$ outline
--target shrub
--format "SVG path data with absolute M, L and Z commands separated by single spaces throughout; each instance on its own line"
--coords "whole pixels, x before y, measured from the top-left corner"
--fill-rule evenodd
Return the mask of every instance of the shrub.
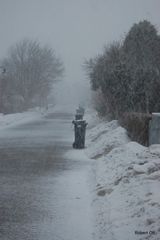
M 151 114 L 142 113 L 138 113 L 135 112 L 131 113 L 123 113 L 120 118 L 119 121 L 120 125 L 127 129 L 128 135 L 131 139 L 131 140 L 136 141 L 143 145 L 148 146 L 149 142 L 148 143 L 149 137 L 149 122 L 151 119 Z

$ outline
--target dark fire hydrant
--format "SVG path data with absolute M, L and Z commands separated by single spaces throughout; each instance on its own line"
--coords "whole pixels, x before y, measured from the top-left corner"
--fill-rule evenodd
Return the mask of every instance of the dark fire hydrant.
M 72 121 L 73 125 L 74 123 L 75 140 L 73 144 L 73 148 L 81 149 L 85 147 L 85 136 L 86 128 L 87 124 L 85 120 L 83 120 L 83 115 L 77 114 L 75 116 L 75 120 Z

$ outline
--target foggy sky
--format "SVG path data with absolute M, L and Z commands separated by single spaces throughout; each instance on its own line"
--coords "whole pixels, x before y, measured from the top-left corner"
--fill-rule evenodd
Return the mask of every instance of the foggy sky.
M 5 56 L 9 47 L 18 41 L 27 38 L 40 41 L 41 43 L 48 44 L 55 49 L 58 56 L 61 57 L 64 63 L 66 71 L 62 91 L 59 86 L 59 99 L 69 99 L 74 98 L 75 101 L 79 101 L 80 95 L 83 99 L 88 90 L 89 85 L 82 69 L 82 65 L 85 59 L 93 57 L 97 54 L 102 52 L 104 45 L 113 41 L 122 39 L 127 32 L 134 23 L 145 19 L 149 20 L 153 24 L 160 30 L 160 15 L 159 11 L 160 7 L 160 0 L 0 0 L 0 58 Z

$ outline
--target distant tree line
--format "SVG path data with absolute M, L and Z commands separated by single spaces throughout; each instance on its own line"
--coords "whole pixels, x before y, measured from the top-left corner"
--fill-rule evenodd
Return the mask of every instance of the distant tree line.
M 32 107 L 39 106 L 45 106 L 47 102 L 47 97 L 52 89 L 55 82 L 62 76 L 63 70 L 63 65 L 59 58 L 57 58 L 53 49 L 47 46 L 41 46 L 39 42 L 26 39 L 19 42 L 11 47 L 6 58 L 2 59 L 0 64 L 4 71 L 0 75 L 0 112 L 7 113 L 22 111 Z
M 103 53 L 85 62 L 85 69 L 90 80 L 92 88 L 96 93 L 96 107 L 100 114 L 107 115 L 113 118 L 119 118 L 120 115 L 125 112 L 139 112 L 143 113 L 158 112 L 160 111 L 160 100 L 159 96 L 160 90 L 160 37 L 155 27 L 148 21 L 144 20 L 136 24 L 134 24 L 126 35 L 124 40 L 119 42 L 114 42 L 104 49 Z

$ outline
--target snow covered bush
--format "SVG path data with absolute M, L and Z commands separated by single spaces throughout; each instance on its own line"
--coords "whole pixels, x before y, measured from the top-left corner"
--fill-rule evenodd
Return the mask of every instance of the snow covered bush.
M 134 24 L 122 42 L 115 42 L 106 47 L 103 53 L 92 59 L 91 59 L 85 64 L 88 75 L 90 79 L 92 89 L 97 92 L 101 92 L 103 101 L 99 101 L 100 97 L 98 97 L 96 107 L 100 111 L 105 109 L 106 114 L 110 114 L 113 119 L 118 119 L 121 114 L 125 112 L 134 112 L 147 113 L 160 111 L 159 95 L 160 89 L 160 37 L 155 27 L 149 22 L 147 20 Z M 100 107 L 97 107 L 99 103 Z

